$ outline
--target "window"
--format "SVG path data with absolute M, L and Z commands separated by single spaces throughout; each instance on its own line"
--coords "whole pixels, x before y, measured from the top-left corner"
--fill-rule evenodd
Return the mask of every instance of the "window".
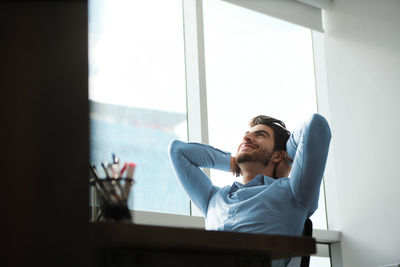
M 89 78 L 91 163 L 100 166 L 100 162 L 109 161 L 113 152 L 123 161 L 132 161 L 136 163 L 135 182 L 129 201 L 130 209 L 190 215 L 190 202 L 178 184 L 169 163 L 167 148 L 170 141 L 174 139 L 187 140 L 184 54 L 182 4 L 179 0 L 172 1 L 154 0 L 149 1 L 115 0 L 91 0 L 89 4 Z
M 317 112 L 317 105 L 313 59 L 313 52 L 311 30 L 289 23 L 237 6 L 221 1 L 203 1 L 204 33 L 207 91 L 209 141 L 211 145 L 235 153 L 244 133 L 247 129 L 249 119 L 260 114 L 268 115 L 283 120 L 291 131 L 308 116 L 312 113 Z M 314 228 L 327 229 L 324 192 L 325 187 L 321 186 L 319 202 L 319 207 L 312 217 Z M 221 186 L 230 184 L 235 180 L 241 180 L 228 173 L 211 169 L 210 174 L 214 184 Z M 312 257 L 310 266 L 330 266 L 330 258 L 320 257 Z
M 289 23 L 237 6 L 221 1 L 204 1 L 204 33 L 207 91 L 209 140 L 211 145 L 235 153 L 251 118 L 261 114 L 268 115 L 283 120 L 291 131 L 311 114 L 317 111 L 311 30 Z M 321 187 L 319 209 L 312 217 L 314 228 L 327 230 L 323 187 Z M 213 183 L 221 186 L 232 183 L 235 179 L 232 174 L 220 171 L 211 170 L 211 176 Z

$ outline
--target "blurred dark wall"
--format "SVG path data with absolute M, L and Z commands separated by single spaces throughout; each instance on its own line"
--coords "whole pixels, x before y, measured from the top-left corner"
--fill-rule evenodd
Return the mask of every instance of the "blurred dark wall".
M 0 75 L 1 94 L 0 99 L 1 113 L 0 136 L 1 162 L 0 183 L 2 211 L 0 216 L 3 248 L 0 259 L 0 266 L 90 266 L 88 254 L 88 192 L 87 166 L 88 160 L 88 100 L 87 1 L 0 1 Z

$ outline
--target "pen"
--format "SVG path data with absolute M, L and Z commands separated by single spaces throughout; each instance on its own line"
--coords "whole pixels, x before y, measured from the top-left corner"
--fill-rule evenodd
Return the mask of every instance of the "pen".
M 112 176 L 115 180 L 116 179 L 119 177 L 120 171 L 119 164 L 113 164 L 109 165 L 110 170 L 111 168 Z
M 113 159 L 114 163 L 108 165 L 108 169 L 111 170 L 112 174 L 112 178 L 115 180 L 111 182 L 119 198 L 120 197 L 123 202 L 127 198 L 125 197 L 123 189 L 121 185 L 121 179 L 118 179 L 119 177 L 120 172 L 119 167 L 119 159 L 115 157 L 114 153 L 113 155 Z
M 110 176 L 107 168 L 105 164 L 103 163 L 101 163 L 101 165 L 105 173 L 106 177 L 106 178 L 110 178 Z
M 120 172 L 120 176 L 122 179 L 122 176 L 125 170 L 126 170 L 127 164 L 126 162 L 123 166 L 123 167 Z
M 131 162 L 132 163 L 128 163 L 126 168 L 127 174 L 126 173 L 126 178 L 133 179 L 133 177 L 136 165 L 135 163 Z
M 100 176 L 95 165 L 93 165 L 92 168 L 93 173 L 94 173 L 98 180 L 100 177 Z
M 119 158 L 113 153 L 112 152 L 113 162 L 115 164 L 119 164 Z
M 96 180 L 98 179 L 98 175 L 96 173 L 94 169 L 96 167 L 92 167 L 89 163 L 89 171 L 90 177 L 92 177 Z
M 134 181 L 133 180 L 134 173 L 136 166 L 136 164 L 131 162 L 126 164 L 126 170 L 127 174 L 126 175 L 125 182 L 123 190 L 125 196 L 128 196 L 130 191 L 131 185 L 132 185 Z

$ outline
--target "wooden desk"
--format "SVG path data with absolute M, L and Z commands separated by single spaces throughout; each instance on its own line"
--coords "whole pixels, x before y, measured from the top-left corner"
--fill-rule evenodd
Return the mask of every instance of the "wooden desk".
M 95 266 L 188 266 L 192 267 L 201 266 L 231 266 L 270 266 L 271 259 L 280 259 L 313 254 L 316 250 L 316 243 L 314 238 L 271 235 L 258 235 L 245 233 L 210 231 L 192 229 L 138 225 L 126 223 L 90 223 L 91 244 L 94 250 Z

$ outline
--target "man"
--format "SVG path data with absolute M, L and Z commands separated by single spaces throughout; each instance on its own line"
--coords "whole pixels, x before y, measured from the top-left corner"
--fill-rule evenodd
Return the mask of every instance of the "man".
M 319 190 L 327 158 L 331 134 L 327 121 L 320 115 L 314 114 L 290 135 L 282 121 L 263 115 L 253 118 L 250 123 L 251 128 L 245 134 L 235 157 L 228 153 L 204 144 L 173 141 L 170 146 L 170 158 L 179 181 L 191 200 L 200 210 L 204 216 L 207 230 L 233 231 L 266 234 L 294 235 L 301 236 L 305 220 L 312 215 L 317 208 L 319 195 Z M 211 180 L 200 168 L 211 168 L 228 171 L 243 175 L 242 183 L 234 182 L 231 186 L 219 187 L 212 185 Z

